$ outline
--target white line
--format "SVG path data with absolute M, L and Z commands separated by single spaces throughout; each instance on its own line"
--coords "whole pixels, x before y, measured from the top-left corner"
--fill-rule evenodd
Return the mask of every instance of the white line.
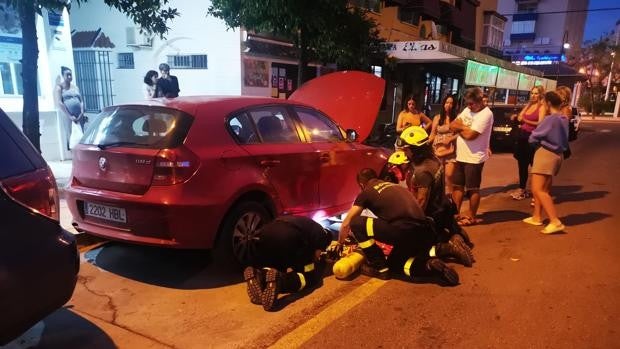
M 372 278 L 368 281 L 337 302 L 331 305 L 311 319 L 301 325 L 281 338 L 269 348 L 294 348 L 299 347 L 320 331 L 329 325 L 344 314 L 349 310 L 362 302 L 386 283 L 386 281 Z

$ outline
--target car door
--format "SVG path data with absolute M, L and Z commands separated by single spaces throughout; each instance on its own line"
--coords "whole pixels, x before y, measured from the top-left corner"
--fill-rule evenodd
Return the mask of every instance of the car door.
M 229 123 L 239 142 L 241 147 L 253 157 L 256 165 L 262 169 L 262 173 L 277 194 L 279 200 L 285 212 L 291 214 L 299 214 L 314 210 L 319 206 L 319 155 L 311 145 L 300 140 L 300 131 L 287 112 L 285 106 L 280 106 L 262 106 L 246 110 L 235 115 L 230 119 Z
M 360 190 L 356 180 L 357 171 L 365 167 L 373 168 L 377 160 L 373 158 L 374 153 L 371 149 L 358 143 L 346 142 L 340 128 L 330 119 L 319 111 L 307 107 L 295 106 L 294 110 L 302 125 L 307 139 L 319 155 L 320 167 L 319 195 L 320 207 L 327 212 L 340 210 L 344 207 L 350 206 Z

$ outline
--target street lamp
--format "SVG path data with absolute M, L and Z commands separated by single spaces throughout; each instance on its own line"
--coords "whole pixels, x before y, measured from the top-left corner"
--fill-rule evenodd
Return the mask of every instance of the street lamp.
M 608 77 L 606 90 L 605 97 L 605 101 L 608 101 L 611 83 L 612 81 L 612 77 L 613 69 L 615 58 L 616 52 L 614 51 L 615 52 L 611 52 L 612 60 L 609 75 Z

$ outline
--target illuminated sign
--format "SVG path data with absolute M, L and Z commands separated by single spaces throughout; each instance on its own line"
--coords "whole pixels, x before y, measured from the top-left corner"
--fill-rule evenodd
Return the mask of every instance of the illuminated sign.
M 517 56 L 513 56 L 512 64 L 521 65 L 543 65 L 552 64 L 561 61 L 565 62 L 567 58 L 563 55 L 559 54 L 527 54 L 529 55 Z
M 500 67 L 479 63 L 468 59 L 465 77 L 465 85 L 484 86 L 495 86 L 498 73 Z

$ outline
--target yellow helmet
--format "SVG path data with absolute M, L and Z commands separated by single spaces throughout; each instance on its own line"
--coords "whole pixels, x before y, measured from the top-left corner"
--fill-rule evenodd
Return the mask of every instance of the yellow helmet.
M 400 136 L 400 140 L 406 145 L 417 146 L 421 146 L 428 143 L 429 138 L 427 132 L 422 127 L 418 126 L 411 126 L 403 130 Z
M 400 150 L 396 150 L 390 157 L 389 156 L 388 163 L 396 165 L 399 165 L 409 163 L 409 160 L 406 155 L 404 151 Z

